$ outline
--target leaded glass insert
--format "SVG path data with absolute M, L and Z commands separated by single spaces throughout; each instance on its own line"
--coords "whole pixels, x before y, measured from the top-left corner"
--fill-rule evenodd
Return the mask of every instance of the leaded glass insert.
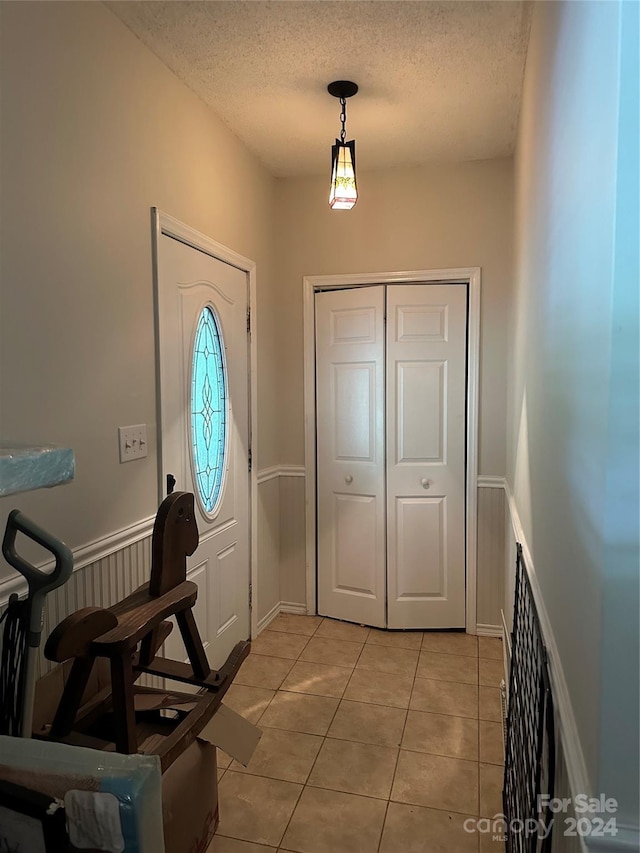
M 192 455 L 195 480 L 200 501 L 206 513 L 211 514 L 215 511 L 221 492 L 225 462 L 227 423 L 227 384 L 222 340 L 219 326 L 214 311 L 207 305 L 200 314 L 196 331 L 192 363 L 191 404 Z

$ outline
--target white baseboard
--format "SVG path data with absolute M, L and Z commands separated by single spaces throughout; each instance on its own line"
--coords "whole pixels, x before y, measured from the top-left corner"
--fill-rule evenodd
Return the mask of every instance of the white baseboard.
M 307 609 L 305 604 L 295 602 L 279 601 L 271 609 L 258 623 L 257 632 L 257 637 L 277 616 L 280 612 L 301 615 L 307 615 Z
M 280 611 L 281 604 L 278 601 L 271 609 L 263 618 L 259 620 L 257 628 L 257 636 L 276 618 Z
M 282 612 L 300 615 L 307 615 L 307 609 L 306 604 L 302 603 L 282 601 L 280 604 L 280 611 Z
M 478 636 L 495 637 L 502 639 L 503 635 L 503 630 L 501 625 L 484 624 L 478 623 L 476 627 L 476 632 Z

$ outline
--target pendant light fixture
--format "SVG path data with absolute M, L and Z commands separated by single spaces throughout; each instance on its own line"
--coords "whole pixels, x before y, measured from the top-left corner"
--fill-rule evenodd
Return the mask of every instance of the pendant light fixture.
M 346 141 L 346 99 L 358 93 L 358 87 L 355 83 L 348 81 L 335 81 L 328 85 L 328 93 L 339 99 L 341 107 L 340 121 L 342 126 L 340 136 L 332 147 L 332 158 L 331 185 L 329 199 L 329 204 L 332 209 L 348 210 L 354 206 L 357 200 L 355 161 L 355 140 Z

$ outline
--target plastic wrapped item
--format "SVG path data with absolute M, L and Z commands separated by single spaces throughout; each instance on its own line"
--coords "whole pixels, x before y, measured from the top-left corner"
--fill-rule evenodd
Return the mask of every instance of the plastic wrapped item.
M 73 480 L 75 469 L 75 461 L 73 449 L 62 448 L 51 445 L 34 446 L 8 442 L 0 442 L 0 497 L 20 492 L 58 485 Z
M 4 737 L 0 738 L 0 778 L 54 798 L 65 807 L 67 832 L 72 843 L 80 848 L 104 851 L 108 853 L 164 853 L 160 760 L 154 755 L 123 755 L 52 742 Z

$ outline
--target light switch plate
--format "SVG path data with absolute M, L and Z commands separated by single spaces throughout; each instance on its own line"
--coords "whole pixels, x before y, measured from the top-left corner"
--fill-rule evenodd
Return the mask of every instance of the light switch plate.
M 122 463 L 147 456 L 147 439 L 146 424 L 132 426 L 120 427 L 118 429 L 120 453 L 120 462 Z

